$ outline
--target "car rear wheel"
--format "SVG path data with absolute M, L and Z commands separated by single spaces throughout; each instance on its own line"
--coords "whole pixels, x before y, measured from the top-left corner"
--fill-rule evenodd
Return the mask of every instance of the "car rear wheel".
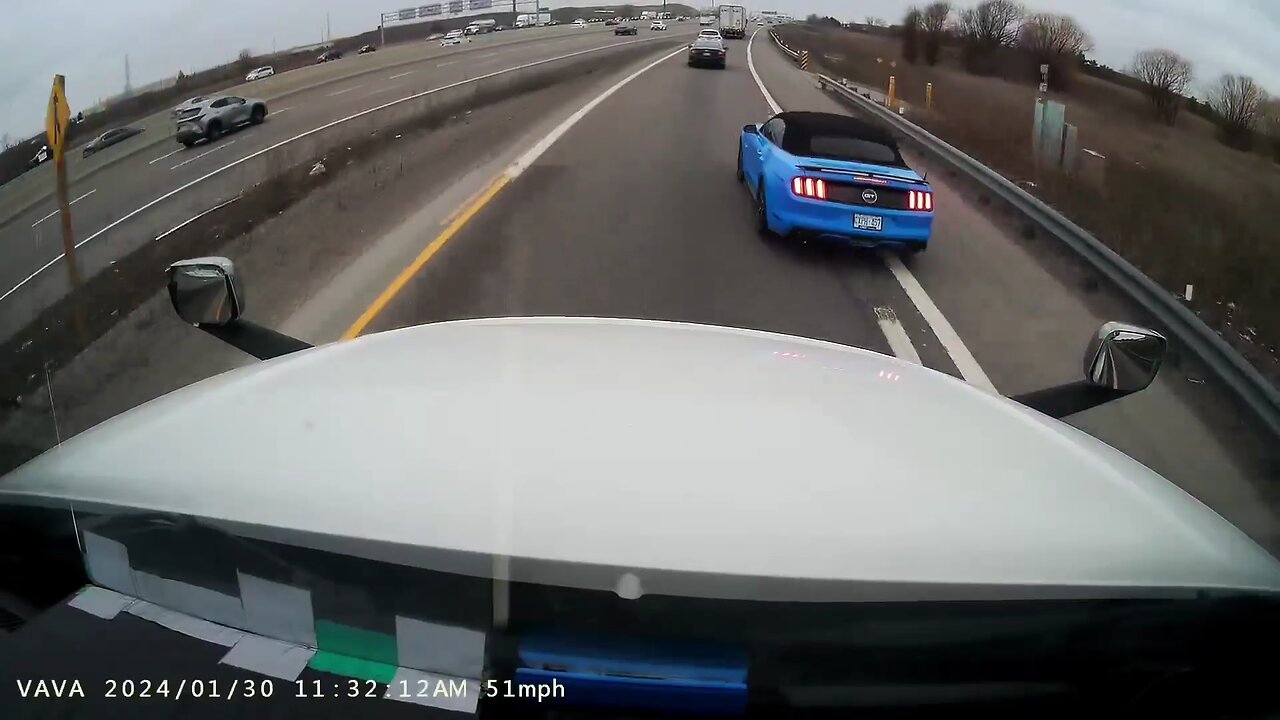
M 265 107 L 256 104 L 251 111 L 250 120 L 250 124 L 260 124 L 264 120 L 266 113 Z
M 209 142 L 213 142 L 220 138 L 222 134 L 222 126 L 216 121 L 209 124 L 206 135 Z

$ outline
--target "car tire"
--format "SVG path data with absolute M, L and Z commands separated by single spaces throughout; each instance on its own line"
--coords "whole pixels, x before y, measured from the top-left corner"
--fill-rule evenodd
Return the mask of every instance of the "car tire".
M 741 145 L 741 141 L 740 141 L 737 155 L 736 176 L 737 181 L 741 183 L 745 177 L 743 169 L 743 158 Z
M 756 214 L 756 229 L 758 234 L 764 238 L 770 238 L 773 234 L 768 225 L 767 212 L 766 190 L 764 182 L 762 178 L 757 188 L 757 194 L 755 206 Z
M 194 141 L 190 140 L 182 140 L 180 141 L 179 141 L 184 147 L 189 148 L 194 144 Z
M 264 106 L 260 105 L 256 105 L 252 108 L 249 122 L 254 125 L 262 123 L 266 115 L 266 110 Z
M 209 124 L 206 131 L 206 138 L 210 143 L 214 142 L 220 138 L 222 134 L 222 128 L 220 123 L 215 121 Z

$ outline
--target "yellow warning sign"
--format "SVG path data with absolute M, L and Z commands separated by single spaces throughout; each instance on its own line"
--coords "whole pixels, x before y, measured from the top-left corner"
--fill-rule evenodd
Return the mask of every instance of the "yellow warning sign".
M 46 132 L 50 151 L 56 157 L 61 156 L 64 148 L 70 115 L 64 91 L 64 77 L 60 75 L 55 75 L 48 106 Z

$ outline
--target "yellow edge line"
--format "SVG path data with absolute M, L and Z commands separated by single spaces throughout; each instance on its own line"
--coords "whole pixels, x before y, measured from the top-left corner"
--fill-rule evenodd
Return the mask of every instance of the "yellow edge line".
M 504 173 L 492 182 L 484 192 L 473 202 L 445 229 L 407 266 L 344 333 L 341 339 L 346 340 L 357 338 L 385 307 L 454 235 L 510 181 L 510 177 Z

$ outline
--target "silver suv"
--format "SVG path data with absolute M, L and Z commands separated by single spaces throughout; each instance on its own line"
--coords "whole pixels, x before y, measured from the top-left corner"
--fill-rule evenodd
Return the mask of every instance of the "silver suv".
M 262 122 L 267 113 L 266 101 L 230 96 L 211 96 L 179 108 L 176 113 L 176 139 L 185 146 L 189 146 L 201 139 L 207 139 L 211 142 L 215 141 L 225 132 L 245 124 L 257 124 Z

